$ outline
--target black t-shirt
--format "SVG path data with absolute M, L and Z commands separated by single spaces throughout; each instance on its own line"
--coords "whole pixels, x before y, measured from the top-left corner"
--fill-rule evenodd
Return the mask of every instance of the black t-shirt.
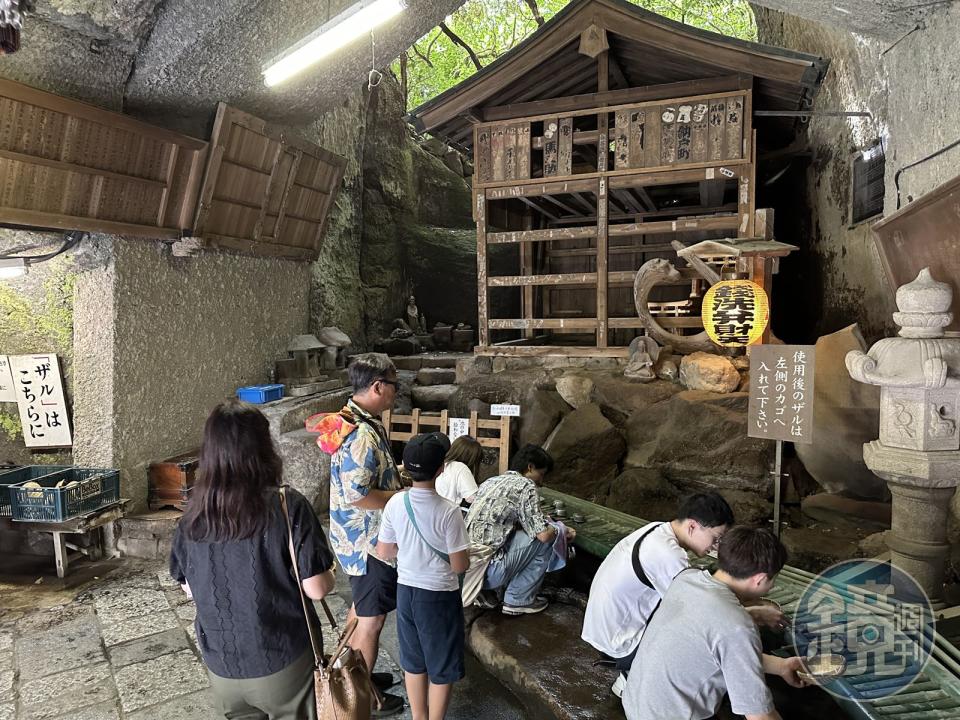
M 251 538 L 224 542 L 200 542 L 189 539 L 178 524 L 174 537 L 170 561 L 170 575 L 180 583 L 188 583 L 197 606 L 196 629 L 198 643 L 208 668 L 217 676 L 234 679 L 257 678 L 275 673 L 290 665 L 310 646 L 302 605 L 289 557 L 286 525 L 281 509 L 278 490 L 271 489 L 266 499 L 269 516 L 263 530 Z M 288 488 L 286 492 L 300 574 L 302 579 L 320 574 L 333 567 L 333 556 L 314 510 L 301 494 Z M 318 622 L 312 604 L 308 603 L 315 628 Z

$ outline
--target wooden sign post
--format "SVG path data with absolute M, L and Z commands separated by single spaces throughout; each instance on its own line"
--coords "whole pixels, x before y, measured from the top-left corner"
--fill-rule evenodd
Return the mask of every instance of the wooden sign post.
M 776 440 L 774 476 L 774 533 L 780 537 L 782 457 L 783 442 L 813 443 L 813 414 L 815 347 L 811 345 L 756 345 L 750 347 L 750 375 L 749 388 L 748 437 Z

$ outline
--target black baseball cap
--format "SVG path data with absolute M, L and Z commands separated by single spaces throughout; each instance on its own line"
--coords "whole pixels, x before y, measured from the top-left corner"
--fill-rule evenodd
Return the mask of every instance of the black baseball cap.
M 450 442 L 445 434 L 438 432 L 418 434 L 406 444 L 403 454 L 403 462 L 404 468 L 415 480 L 431 480 L 443 465 L 444 459 L 450 448 Z

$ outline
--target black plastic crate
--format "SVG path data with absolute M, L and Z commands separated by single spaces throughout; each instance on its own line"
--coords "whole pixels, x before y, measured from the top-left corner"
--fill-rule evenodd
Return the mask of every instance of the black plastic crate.
M 80 468 L 71 467 L 55 473 L 35 479 L 41 487 L 24 487 L 24 482 L 10 487 L 13 521 L 46 522 L 60 522 L 90 513 L 119 500 L 119 474 L 117 470 Z
M 12 515 L 10 486 L 16 484 L 38 479 L 44 476 L 60 472 L 69 468 L 69 466 L 56 466 L 32 465 L 8 468 L 0 471 L 0 516 L 8 517 Z

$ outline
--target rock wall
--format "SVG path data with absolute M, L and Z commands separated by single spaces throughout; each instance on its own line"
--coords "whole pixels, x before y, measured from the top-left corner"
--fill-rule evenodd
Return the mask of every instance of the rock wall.
M 894 178 L 904 166 L 921 159 L 960 137 L 960 119 L 954 109 L 960 86 L 960 53 L 956 48 L 955 29 L 960 21 L 960 7 L 949 4 L 931 9 L 921 28 L 897 42 L 853 34 L 838 27 L 756 7 L 759 41 L 830 58 L 830 66 L 814 109 L 871 112 L 871 118 L 812 117 L 804 132 L 813 157 L 805 172 L 793 173 L 780 182 L 776 229 L 778 239 L 801 246 L 801 251 L 784 260 L 777 281 L 777 294 L 799 298 L 773 327 L 784 340 L 808 340 L 858 322 L 868 343 L 894 331 L 890 316 L 895 309 L 892 290 L 886 284 L 868 222 L 851 227 L 850 196 L 852 155 L 882 138 L 886 154 L 884 215 L 892 214 L 898 207 Z M 900 178 L 901 206 L 957 175 L 960 146 L 903 172 Z
M 361 90 L 317 123 L 317 137 L 322 145 L 349 158 L 343 188 L 330 221 L 320 259 L 314 264 L 311 297 L 311 329 L 334 323 L 350 335 L 357 349 L 367 349 L 390 330 L 391 319 L 402 316 L 408 294 L 414 294 L 431 327 L 435 321 L 476 323 L 476 297 L 475 226 L 472 221 L 470 187 L 465 179 L 416 142 L 403 118 L 404 104 L 397 82 L 388 75 L 374 91 Z

